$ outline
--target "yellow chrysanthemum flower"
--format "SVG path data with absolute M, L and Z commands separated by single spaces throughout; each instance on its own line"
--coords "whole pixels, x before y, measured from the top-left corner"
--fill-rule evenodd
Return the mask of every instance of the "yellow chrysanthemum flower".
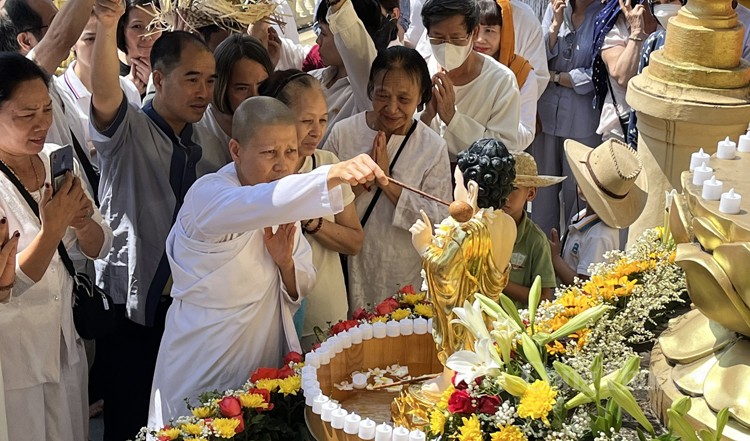
M 401 320 L 410 316 L 412 312 L 408 309 L 404 308 L 399 308 L 394 311 L 391 315 L 391 319 L 397 321 Z
M 415 306 L 414 311 L 415 314 L 426 318 L 431 318 L 434 316 L 434 312 L 432 306 L 427 304 L 419 304 Z
M 264 389 L 270 392 L 274 392 L 278 386 L 280 380 L 276 379 L 262 379 L 255 382 L 255 387 L 259 389 Z
M 190 423 L 186 423 L 181 426 L 181 430 L 186 433 L 190 435 L 198 435 L 202 434 L 203 429 L 203 425 L 201 424 Z
M 497 432 L 492 433 L 491 437 L 491 441 L 527 441 L 526 437 L 518 427 L 510 425 L 505 425 Z
M 166 428 L 161 430 L 157 433 L 157 437 L 160 439 L 167 440 L 173 440 L 180 436 L 181 432 L 179 428 Z
M 423 301 L 425 297 L 425 293 L 417 293 L 413 294 L 406 294 L 401 298 L 401 302 L 410 305 L 415 305 L 418 303 Z
M 389 319 L 389 317 L 387 316 L 378 316 L 374 317 L 370 320 L 372 324 L 373 323 L 379 322 L 386 323 Z
M 212 421 L 213 430 L 215 435 L 221 438 L 229 439 L 235 436 L 235 432 L 240 423 L 239 419 L 231 418 L 217 418 Z
M 196 407 L 192 409 L 192 414 L 197 418 L 202 418 L 200 419 L 208 418 L 214 416 L 214 412 L 213 411 L 210 407 L 206 406 L 201 406 L 203 407 Z
M 517 411 L 519 416 L 523 418 L 541 419 L 547 425 L 549 425 L 548 415 L 555 403 L 555 399 L 557 395 L 557 391 L 546 382 L 542 380 L 537 380 L 527 388 L 520 401 Z
M 279 389 L 279 393 L 281 393 L 285 396 L 290 395 L 296 395 L 301 387 L 301 376 L 294 375 L 278 381 Z
M 441 396 L 440 400 L 437 405 L 438 409 L 444 410 L 448 408 L 448 404 L 450 396 L 452 395 L 455 389 L 451 384 L 443 393 Z
M 462 420 L 463 424 L 460 428 L 460 433 L 458 436 L 458 441 L 483 441 L 483 435 L 478 417 L 475 414 L 468 418 L 463 417 Z
M 237 396 L 243 408 L 258 409 L 264 409 L 268 408 L 268 403 L 264 399 L 264 398 L 261 394 L 249 393 L 244 393 Z
M 430 429 L 433 434 L 438 434 L 442 435 L 444 433 L 445 425 L 447 419 L 445 415 L 443 410 L 439 409 L 434 409 L 430 414 Z
M 184 441 L 207 441 L 207 439 L 203 437 L 196 437 L 192 438 L 185 438 Z

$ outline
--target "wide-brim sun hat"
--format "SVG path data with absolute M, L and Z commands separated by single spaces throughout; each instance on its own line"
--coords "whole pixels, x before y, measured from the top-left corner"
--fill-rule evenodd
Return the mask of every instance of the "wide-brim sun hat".
M 539 175 L 538 172 L 537 164 L 532 155 L 525 152 L 512 152 L 515 162 L 515 166 L 516 176 L 513 182 L 514 186 L 529 187 L 548 187 L 560 183 L 566 179 L 566 177 Z
M 625 144 L 616 140 L 610 139 L 593 149 L 569 138 L 564 145 L 566 157 L 578 185 L 591 208 L 607 226 L 620 229 L 630 226 L 642 213 L 648 197 L 648 184 L 641 160 L 637 152 Z

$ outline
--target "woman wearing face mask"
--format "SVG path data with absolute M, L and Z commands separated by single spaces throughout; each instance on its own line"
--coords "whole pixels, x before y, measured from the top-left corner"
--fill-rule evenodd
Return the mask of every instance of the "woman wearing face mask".
M 306 220 L 301 222 L 302 230 L 311 246 L 314 266 L 317 270 L 317 279 L 314 289 L 308 294 L 294 318 L 303 349 L 308 350 L 315 341 L 314 326 L 325 327 L 327 323 L 334 323 L 347 318 L 348 308 L 345 282 L 339 255 L 355 255 L 360 251 L 365 236 L 355 209 L 354 196 L 349 185 L 344 185 L 343 190 L 344 211 L 334 216 Z M 328 112 L 324 95 L 320 82 L 310 75 L 297 70 L 275 71 L 260 85 L 260 95 L 277 98 L 291 109 L 297 121 L 298 151 L 299 157 L 296 169 L 298 173 L 307 173 L 320 166 L 338 163 L 338 158 L 331 152 L 317 149 L 328 124 Z
M 480 21 L 478 36 L 472 49 L 495 59 L 512 70 L 516 78 L 520 91 L 520 118 L 518 130 L 518 150 L 524 150 L 533 142 L 536 131 L 537 113 L 537 80 L 536 75 L 529 61 L 515 53 L 515 40 L 513 16 L 509 0 L 479 0 Z
M 602 138 L 595 133 L 601 113 L 591 106 L 594 94 L 590 68 L 592 61 L 592 42 L 590 37 L 593 33 L 596 18 L 603 6 L 599 0 L 552 0 L 547 7 L 542 25 L 547 51 L 550 80 L 537 105 L 543 129 L 532 144 L 530 151 L 537 162 L 540 174 L 570 177 L 561 184 L 539 189 L 533 205 L 532 219 L 547 234 L 554 228 L 560 230 L 576 211 L 576 186 L 564 155 L 563 142 L 569 138 L 593 147 L 598 146 Z
M 451 177 L 445 141 L 428 127 L 413 117 L 417 107 L 429 103 L 431 83 L 426 63 L 417 50 L 396 46 L 380 52 L 372 64 L 367 88 L 374 110 L 360 113 L 340 122 L 332 129 L 324 147 L 343 160 L 368 152 L 388 176 L 445 200 L 451 199 Z M 421 259 L 411 244 L 409 229 L 423 210 L 433 219 L 443 219 L 447 212 L 445 207 L 395 185 L 383 187 L 354 186 L 356 210 L 365 232 L 365 238 L 359 255 L 348 257 L 349 281 L 349 310 L 377 303 L 403 286 L 409 284 L 421 286 Z
M 660 49 L 664 46 L 669 19 L 677 15 L 682 6 L 686 4 L 688 0 L 649 0 L 648 4 L 654 17 L 659 21 L 660 28 L 653 32 L 644 43 L 639 64 L 637 73 L 640 74 L 649 63 L 651 54 L 655 50 Z M 631 110 L 628 127 L 627 142 L 632 148 L 637 149 L 638 138 L 637 119 L 635 111 Z
M 455 155 L 480 138 L 498 138 L 511 150 L 519 150 L 518 134 L 519 130 L 520 98 L 513 72 L 485 55 L 472 50 L 477 40 L 480 21 L 479 5 L 473 0 L 428 0 L 422 8 L 422 19 L 428 35 L 433 55 L 431 59 L 430 71 L 435 73 L 432 79 L 432 98 L 421 116 L 422 122 L 431 126 L 446 140 L 451 160 L 455 160 Z

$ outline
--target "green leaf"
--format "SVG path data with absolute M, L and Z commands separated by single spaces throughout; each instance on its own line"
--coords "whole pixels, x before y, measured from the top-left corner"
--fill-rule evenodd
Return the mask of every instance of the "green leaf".
M 653 427 L 646 417 L 630 391 L 627 387 L 612 381 L 610 381 L 608 385 L 613 398 L 621 408 L 629 414 L 651 434 L 655 434 Z
M 717 414 L 716 439 L 716 441 L 721 441 L 724 429 L 728 421 L 729 416 L 728 409 L 729 408 L 725 408 L 720 411 Z
M 703 428 L 705 429 L 701 429 L 697 432 L 702 441 L 714 441 L 715 437 L 713 432 L 708 430 L 708 429 Z
M 639 428 L 636 429 L 639 441 L 647 441 L 643 431 Z
M 595 392 L 595 396 L 600 400 L 601 381 L 603 373 L 603 358 L 601 353 L 598 353 L 594 359 L 591 367 L 593 384 Z
M 686 396 L 685 396 L 673 402 L 671 409 L 680 415 L 684 416 L 688 413 L 691 407 L 691 398 Z
M 585 396 L 593 401 L 595 398 L 595 393 L 584 379 L 573 368 L 559 361 L 553 361 L 553 367 L 560 376 L 563 381 L 572 388 L 577 391 L 584 394 Z
M 515 305 L 511 299 L 505 294 L 501 294 L 499 299 L 501 307 L 507 314 L 518 326 L 520 330 L 526 329 L 522 319 L 518 313 L 518 311 Z
M 609 308 L 609 306 L 604 304 L 600 304 L 592 308 L 586 310 L 573 318 L 550 335 L 544 344 L 566 337 L 588 326 L 590 323 L 598 321 L 601 317 Z
M 522 344 L 524 356 L 543 380 L 549 382 L 548 376 L 538 348 L 529 335 L 524 332 L 520 334 L 522 337 Z
M 636 375 L 640 367 L 640 357 L 637 355 L 632 355 L 625 363 L 617 372 L 618 372 L 614 380 L 615 381 L 620 384 L 625 385 L 629 384 Z
M 672 409 L 667 409 L 667 413 L 669 420 L 669 427 L 684 441 L 700 441 L 693 428 L 686 420 L 684 416 L 680 415 Z
M 535 317 L 537 309 L 541 296 L 541 278 L 538 274 L 534 280 L 530 289 L 528 299 L 529 318 L 532 335 L 534 334 Z

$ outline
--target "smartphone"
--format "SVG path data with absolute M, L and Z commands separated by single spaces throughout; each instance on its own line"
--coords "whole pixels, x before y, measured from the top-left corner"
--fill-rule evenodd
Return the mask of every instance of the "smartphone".
M 53 190 L 55 194 L 64 182 L 66 171 L 73 171 L 73 149 L 71 145 L 67 145 L 50 153 L 50 158 Z

